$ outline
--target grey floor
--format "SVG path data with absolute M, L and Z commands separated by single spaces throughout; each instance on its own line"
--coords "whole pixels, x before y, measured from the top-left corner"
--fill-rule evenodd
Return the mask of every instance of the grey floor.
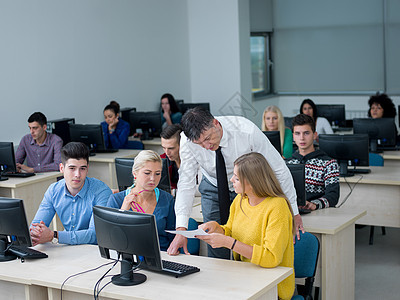
M 374 299 L 386 300 L 389 299 L 400 299 L 400 228 L 386 228 L 386 235 L 382 235 L 381 227 L 375 227 L 374 241 L 374 245 L 369 245 L 369 237 L 370 227 L 366 226 L 362 228 L 356 228 L 355 234 L 356 236 L 356 244 L 355 283 L 355 299 L 365 300 Z

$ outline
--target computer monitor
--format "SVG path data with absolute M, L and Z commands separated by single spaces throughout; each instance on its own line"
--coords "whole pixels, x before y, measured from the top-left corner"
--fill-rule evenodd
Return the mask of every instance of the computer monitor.
M 183 115 L 188 109 L 191 109 L 195 107 L 200 106 L 209 111 L 210 111 L 210 103 L 206 102 L 208 103 L 202 102 L 204 103 L 182 103 L 180 106 L 180 110 Z
M 14 151 L 14 147 L 12 142 L 0 142 L 0 180 L 6 180 L 7 178 L 1 176 L 5 173 L 8 172 L 16 172 L 16 165 Z
M 16 258 L 16 256 L 9 253 L 5 250 L 11 245 L 9 244 L 29 247 L 33 245 L 32 244 L 28 225 L 24 208 L 23 200 L 19 199 L 10 198 L 6 198 L 0 197 L 0 262 L 12 260 Z
M 160 112 L 155 111 L 143 112 L 138 112 L 130 111 L 130 117 L 129 121 L 132 129 L 133 128 L 134 132 L 138 132 L 138 129 L 141 129 L 142 133 L 141 139 L 144 140 L 152 139 L 154 137 L 159 137 L 161 130 L 162 125 L 161 122 L 161 116 Z
M 282 154 L 281 144 L 280 137 L 280 132 L 278 131 L 263 131 L 263 132 L 267 137 L 271 143 L 280 154 Z
M 138 265 L 144 266 L 152 270 L 162 271 L 162 265 L 158 235 L 155 216 L 151 214 L 140 213 L 99 206 L 94 206 L 93 212 L 97 241 L 99 247 L 100 253 L 103 258 L 110 259 L 110 250 L 116 250 L 121 256 L 121 274 L 112 277 L 112 282 L 117 285 L 121 285 L 126 286 L 140 284 L 146 280 L 146 275 L 135 272 L 131 269 Z
M 369 166 L 369 158 L 368 143 L 369 145 L 368 135 L 364 134 L 339 135 L 331 134 L 321 134 L 319 137 L 319 148 L 332 158 L 336 159 L 340 166 L 340 176 L 344 177 L 353 176 L 357 172 L 356 167 L 361 166 Z M 354 170 L 349 170 L 347 166 L 354 166 Z
M 47 122 L 47 132 L 54 134 L 55 134 L 60 137 L 63 141 L 63 145 L 67 144 L 67 143 L 71 142 L 69 127 L 70 124 L 75 124 L 75 119 L 73 118 L 63 118 L 61 119 L 51 120 Z
M 136 108 L 134 107 L 127 107 L 120 109 L 120 118 L 129 123 L 130 123 L 130 112 L 132 111 L 136 111 Z M 134 131 L 132 127 L 130 130 L 130 135 L 133 135 L 134 133 Z
M 345 127 L 346 125 L 345 109 L 345 105 L 341 104 L 336 104 L 338 105 L 316 105 L 317 109 L 317 116 L 326 118 L 332 126 L 333 127 Z
M 284 117 L 284 119 L 285 127 L 286 127 L 292 130 L 292 123 L 293 117 Z
M 368 134 L 370 141 L 369 143 L 371 152 L 377 152 L 386 148 L 384 147 L 394 147 L 396 144 L 396 126 L 393 118 L 380 118 L 376 119 L 367 118 L 363 119 L 353 119 L 353 129 L 354 133 L 361 134 Z
M 296 192 L 297 196 L 297 205 L 300 206 L 305 206 L 306 202 L 305 178 L 305 165 L 303 164 L 286 164 L 289 169 L 291 173 L 293 179 Z
M 71 124 L 69 125 L 71 140 L 74 142 L 81 142 L 88 146 L 89 150 L 90 150 L 91 154 L 95 153 L 98 151 L 103 151 L 106 149 L 105 146 L 102 127 L 100 124 Z

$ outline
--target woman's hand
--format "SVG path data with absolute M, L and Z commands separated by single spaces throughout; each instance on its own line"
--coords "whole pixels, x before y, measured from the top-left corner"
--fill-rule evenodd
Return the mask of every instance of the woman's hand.
M 108 123 L 108 128 L 109 132 L 113 132 L 116 128 L 119 121 L 118 117 L 117 119 L 116 117 L 113 122 L 109 124 Z
M 224 234 L 224 230 L 217 222 L 213 221 L 209 221 L 209 222 L 199 225 L 199 228 L 203 229 L 206 232 L 210 234 L 213 233 L 217 233 Z
M 121 207 L 121 209 L 125 210 L 129 210 L 132 207 L 133 203 L 134 202 L 138 202 L 138 200 L 140 196 L 138 193 L 134 192 L 134 191 L 132 188 L 130 192 L 127 196 L 125 196 L 123 203 Z
M 221 248 L 219 247 L 231 248 L 232 244 L 233 244 L 234 240 L 233 238 L 220 233 L 212 233 L 208 235 L 195 236 L 197 237 L 197 238 L 202 240 L 209 244 L 212 248 Z

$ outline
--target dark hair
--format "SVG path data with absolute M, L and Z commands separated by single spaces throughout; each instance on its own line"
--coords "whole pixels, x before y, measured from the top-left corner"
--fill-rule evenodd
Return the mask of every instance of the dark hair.
M 107 110 L 109 110 L 113 111 L 116 116 L 119 112 L 120 110 L 120 106 L 117 101 L 112 100 L 104 109 L 103 112 Z
M 182 129 L 190 141 L 198 140 L 202 132 L 212 127 L 212 123 L 214 119 L 213 115 L 207 110 L 200 106 L 195 107 L 195 108 L 187 110 L 183 116 L 181 122 Z
M 160 101 L 165 98 L 167 98 L 170 106 L 171 113 L 181 112 L 172 94 L 167 93 L 162 95 Z
M 313 118 L 307 115 L 303 114 L 298 114 L 292 119 L 292 123 L 293 133 L 294 131 L 294 126 L 310 125 L 311 129 L 314 134 L 315 130 L 315 122 Z
M 160 137 L 164 139 L 168 139 L 175 138 L 177 141 L 179 145 L 180 142 L 180 134 L 182 131 L 182 127 L 178 124 L 171 124 L 173 125 L 169 125 L 161 132 Z
M 34 112 L 28 119 L 28 123 L 37 122 L 42 126 L 45 125 L 47 125 L 47 119 L 45 115 L 43 113 L 39 112 Z
M 65 164 L 68 159 L 78 159 L 76 160 L 85 159 L 89 164 L 89 151 L 88 147 L 84 144 L 80 142 L 70 142 L 61 148 L 61 159 L 63 164 L 65 165 Z
M 317 108 L 314 102 L 310 99 L 304 99 L 301 104 L 300 109 L 300 114 L 303 114 L 303 107 L 305 104 L 309 104 L 312 108 L 313 110 L 313 114 L 312 118 L 316 121 L 317 117 Z
M 384 93 L 380 94 L 378 91 L 375 95 L 371 96 L 368 102 L 369 105 L 368 116 L 371 117 L 371 112 L 370 112 L 372 104 L 378 104 L 382 107 L 383 111 L 383 118 L 394 118 L 396 115 L 396 109 L 391 99 L 388 95 Z

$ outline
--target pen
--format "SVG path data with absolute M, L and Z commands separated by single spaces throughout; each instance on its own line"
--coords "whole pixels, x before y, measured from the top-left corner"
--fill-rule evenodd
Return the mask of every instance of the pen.
M 131 206 L 132 210 L 135 210 L 139 212 L 145 213 L 145 212 L 142 208 L 137 202 L 133 201 L 132 203 L 131 201 Z M 145 191 L 149 191 L 145 189 L 141 191 L 138 194 L 138 195 Z

